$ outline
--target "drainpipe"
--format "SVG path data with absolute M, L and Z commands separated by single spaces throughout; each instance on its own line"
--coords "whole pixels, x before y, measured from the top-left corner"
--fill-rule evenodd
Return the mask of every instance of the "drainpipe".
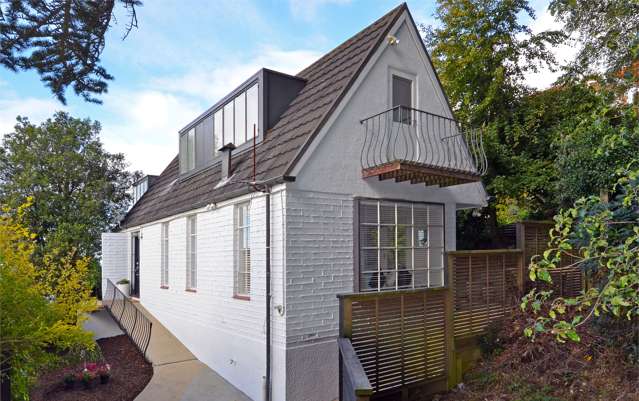
M 271 296 L 271 254 L 270 211 L 270 203 L 271 199 L 270 194 L 270 190 L 267 188 L 265 192 L 266 196 L 266 223 L 265 221 L 266 227 L 266 259 L 265 263 L 266 277 L 266 354 L 266 381 L 265 386 L 266 388 L 265 401 L 271 401 Z

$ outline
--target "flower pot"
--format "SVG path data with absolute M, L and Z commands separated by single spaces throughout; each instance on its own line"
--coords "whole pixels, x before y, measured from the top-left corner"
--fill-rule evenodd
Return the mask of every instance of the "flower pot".
M 130 284 L 128 283 L 124 284 L 116 284 L 116 286 L 124 295 L 129 296 L 130 294 Z
M 100 383 L 103 384 L 107 384 L 109 382 L 110 376 L 108 375 L 101 375 L 100 378 Z

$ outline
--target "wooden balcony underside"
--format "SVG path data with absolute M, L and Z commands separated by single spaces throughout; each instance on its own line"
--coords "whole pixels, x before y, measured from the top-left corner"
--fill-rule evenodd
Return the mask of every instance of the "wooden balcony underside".
M 396 182 L 410 181 L 413 184 L 438 185 L 442 187 L 457 185 L 467 183 L 480 181 L 481 176 L 471 172 L 432 166 L 425 164 L 403 161 L 395 161 L 377 166 L 363 169 L 362 174 L 363 179 L 377 176 L 379 180 L 395 179 Z

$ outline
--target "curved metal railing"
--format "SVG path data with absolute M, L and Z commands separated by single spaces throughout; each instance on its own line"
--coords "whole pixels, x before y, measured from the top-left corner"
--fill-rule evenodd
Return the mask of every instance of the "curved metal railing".
M 397 161 L 422 164 L 429 167 L 456 171 L 478 176 L 485 175 L 487 168 L 487 160 L 483 144 L 483 138 L 480 130 L 474 129 L 463 132 L 454 119 L 415 109 L 402 106 L 398 106 L 361 120 L 365 130 L 365 137 L 361 152 L 361 165 L 364 170 Z
M 146 358 L 146 354 L 150 341 L 152 327 L 152 323 L 133 303 L 130 298 L 118 289 L 110 279 L 107 279 L 107 288 L 102 301 L 104 306 L 120 327 L 129 337 Z

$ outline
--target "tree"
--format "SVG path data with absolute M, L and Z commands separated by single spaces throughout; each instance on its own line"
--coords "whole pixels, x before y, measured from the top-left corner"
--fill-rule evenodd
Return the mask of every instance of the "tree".
M 44 262 L 43 255 L 70 255 L 75 259 L 95 256 L 99 253 L 101 233 L 113 229 L 127 210 L 131 200 L 128 190 L 140 174 L 126 171 L 127 165 L 123 154 L 112 154 L 104 150 L 99 138 L 100 124 L 91 120 L 74 118 L 66 113 L 59 112 L 38 126 L 33 125 L 27 118 L 18 117 L 14 132 L 6 135 L 0 148 L 0 202 L 15 209 L 29 197 L 33 197 L 33 204 L 25 213 L 25 224 L 36 236 L 37 247 L 35 254 Z
M 565 39 L 561 33 L 553 31 L 532 34 L 530 28 L 518 21 L 522 13 L 534 18 L 534 12 L 526 0 L 440 0 L 435 15 L 441 22 L 438 27 L 421 27 L 425 33 L 425 40 L 431 50 L 433 62 L 457 115 L 464 124 L 476 126 L 490 123 L 509 114 L 516 99 L 525 92 L 523 82 L 525 73 L 536 70 L 544 64 L 554 67 L 555 59 L 549 48 Z
M 0 378 L 4 383 L 9 378 L 13 399 L 28 399 L 28 390 L 40 370 L 57 362 L 64 353 L 77 349 L 91 349 L 95 346 L 91 334 L 82 330 L 82 323 L 86 318 L 86 314 L 95 308 L 95 300 L 90 299 L 90 291 L 87 286 L 88 262 L 87 258 L 74 261 L 67 259 L 55 269 L 41 269 L 33 263 L 33 254 L 37 246 L 34 234 L 29 232 L 22 222 L 31 206 L 27 203 L 16 210 L 4 208 L 0 214 L 0 319 Z M 48 270 L 62 271 L 64 275 L 64 282 L 54 289 L 46 284 L 46 280 L 42 280 L 41 273 Z M 51 264 L 53 259 L 48 259 Z
M 606 202 L 595 196 L 579 199 L 572 208 L 561 211 L 555 218 L 555 226 L 551 233 L 550 248 L 530 265 L 530 279 L 545 282 L 553 282 L 550 273 L 558 267 L 562 258 L 569 257 L 576 260 L 573 265 L 578 266 L 587 274 L 591 286 L 580 295 L 572 298 L 554 297 L 552 291 L 534 290 L 523 298 L 522 309 L 532 311 L 535 323 L 524 331 L 529 337 L 552 334 L 560 341 L 580 341 L 579 328 L 592 319 L 603 315 L 635 324 L 639 324 L 639 170 L 626 170 L 611 192 L 617 194 L 612 202 Z
M 107 81 L 114 78 L 100 65 L 100 58 L 105 45 L 105 36 L 111 25 L 116 1 L 130 14 L 124 37 L 137 25 L 136 7 L 143 5 L 140 0 L 117 0 L 94 1 L 52 0 L 41 1 L 27 0 L 0 0 L 0 64 L 13 71 L 24 70 L 36 70 L 45 84 L 62 103 L 66 103 L 65 92 L 68 87 L 72 87 L 75 93 L 90 102 L 101 103 L 96 96 L 107 91 Z
M 597 95 L 592 97 L 588 112 L 574 114 L 578 119 L 571 124 L 564 124 L 559 130 L 559 142 L 555 164 L 559 173 L 557 183 L 557 197 L 561 206 L 569 206 L 577 199 L 597 194 L 613 186 L 617 178 L 615 172 L 637 159 L 639 152 L 639 113 L 636 107 L 616 102 L 614 93 L 606 89 L 595 89 L 589 89 Z
M 632 74 L 632 68 L 639 60 L 639 1 L 635 0 L 605 0 L 593 1 L 551 0 L 549 8 L 552 14 L 565 24 L 564 31 L 569 35 L 576 35 L 581 45 L 576 58 L 568 70 L 569 76 L 584 75 L 603 69 L 607 72 L 609 77 L 614 77 L 618 73 L 623 71 L 628 73 L 624 78 L 628 79 L 636 85 L 639 81 L 639 74 Z
M 555 60 L 549 48 L 565 39 L 562 33 L 553 31 L 533 34 L 528 26 L 520 22 L 520 16 L 524 14 L 534 18 L 534 12 L 526 0 L 440 0 L 435 16 L 441 21 L 437 27 L 421 27 L 425 34 L 425 40 L 431 51 L 433 62 L 456 115 L 462 124 L 471 128 L 482 128 L 489 169 L 484 181 L 490 191 L 496 188 L 505 189 L 503 180 L 491 188 L 494 178 L 502 176 L 516 177 L 524 171 L 526 178 L 541 173 L 544 177 L 529 185 L 520 182 L 507 193 L 500 192 L 481 213 L 460 213 L 458 220 L 459 248 L 485 247 L 496 234 L 497 216 L 512 214 L 516 216 L 527 207 L 520 205 L 522 199 L 532 199 L 536 202 L 540 198 L 526 191 L 532 187 L 540 188 L 553 177 L 552 161 L 529 152 L 532 157 L 516 153 L 525 147 L 525 140 L 538 140 L 533 130 L 537 127 L 526 125 L 526 105 L 522 106 L 522 100 L 532 92 L 524 85 L 524 75 L 544 65 L 555 66 Z M 539 144 L 535 149 L 542 153 L 550 150 Z M 509 213 L 513 204 L 518 211 Z M 551 168 L 546 177 L 546 165 Z

